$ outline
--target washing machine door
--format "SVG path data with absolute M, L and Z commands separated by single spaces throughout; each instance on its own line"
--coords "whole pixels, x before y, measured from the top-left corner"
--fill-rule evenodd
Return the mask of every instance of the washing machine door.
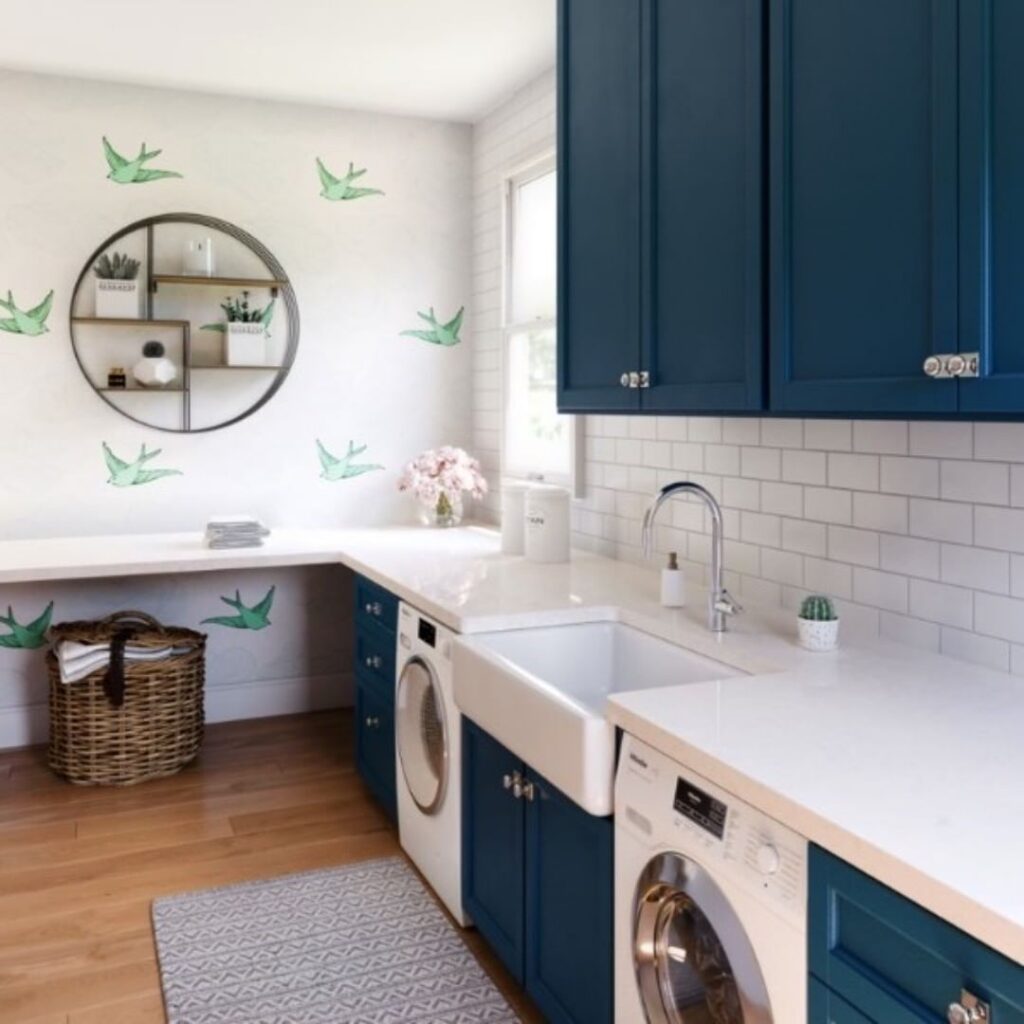
M 634 898 L 634 959 L 639 993 L 649 1024 L 772 1024 L 773 1020 L 764 980 L 753 949 L 737 915 L 716 883 L 702 866 L 680 854 L 668 853 L 652 858 L 639 878 Z
M 448 741 L 444 700 L 438 681 L 430 665 L 415 655 L 406 664 L 399 678 L 396 693 L 396 743 L 406 787 L 417 807 L 426 814 L 435 814 L 440 809 L 446 792 L 448 771 Z

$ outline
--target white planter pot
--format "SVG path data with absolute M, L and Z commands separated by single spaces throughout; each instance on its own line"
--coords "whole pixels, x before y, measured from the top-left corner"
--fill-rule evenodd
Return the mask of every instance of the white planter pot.
M 225 362 L 231 366 L 257 366 L 266 364 L 267 354 L 267 340 L 264 326 L 258 323 L 229 322 L 226 326 L 225 339 Z
M 139 280 L 97 279 L 95 283 L 95 315 L 99 318 L 137 319 L 141 317 L 141 303 L 142 291 Z
M 157 389 L 167 387 L 173 383 L 177 376 L 177 368 L 171 360 L 165 357 L 147 357 L 143 356 L 133 367 L 133 377 L 140 386 Z
M 839 620 L 823 621 L 810 620 L 798 618 L 798 633 L 800 645 L 807 650 L 817 652 L 823 652 L 835 650 L 838 646 Z

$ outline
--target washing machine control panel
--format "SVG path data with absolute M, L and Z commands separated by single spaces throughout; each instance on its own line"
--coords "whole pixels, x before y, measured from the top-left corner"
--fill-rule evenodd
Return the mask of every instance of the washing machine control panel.
M 669 847 L 704 863 L 719 876 L 725 875 L 784 914 L 802 922 L 806 911 L 807 869 L 807 842 L 801 836 L 698 774 L 677 764 L 629 735 L 624 740 L 616 783 L 616 825 L 638 833 L 645 842 Z

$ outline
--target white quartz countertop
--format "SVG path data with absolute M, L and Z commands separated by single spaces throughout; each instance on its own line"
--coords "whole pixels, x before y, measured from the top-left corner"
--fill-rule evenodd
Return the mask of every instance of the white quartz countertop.
M 728 680 L 617 694 L 607 704 L 611 721 L 1017 961 L 1024 959 L 1024 680 L 883 641 L 856 644 L 848 638 L 835 654 L 810 654 L 797 647 L 792 615 L 774 611 L 739 616 L 725 636 L 715 637 L 705 629 L 703 602 L 696 596 L 690 609 L 671 610 L 660 607 L 656 571 L 577 552 L 566 565 L 538 565 L 501 554 L 497 532 L 474 526 L 442 531 L 419 528 L 276 530 L 263 548 L 210 552 L 195 533 L 0 542 L 0 583 L 344 562 L 457 632 L 469 633 L 615 618 L 748 673 Z

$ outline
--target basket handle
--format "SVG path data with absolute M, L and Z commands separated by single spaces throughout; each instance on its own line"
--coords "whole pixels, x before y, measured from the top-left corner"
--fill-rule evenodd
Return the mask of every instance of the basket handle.
M 167 628 L 158 620 L 147 613 L 135 610 L 123 610 L 111 614 L 99 620 L 100 624 L 113 626 L 118 624 L 131 625 L 143 625 L 165 633 Z

